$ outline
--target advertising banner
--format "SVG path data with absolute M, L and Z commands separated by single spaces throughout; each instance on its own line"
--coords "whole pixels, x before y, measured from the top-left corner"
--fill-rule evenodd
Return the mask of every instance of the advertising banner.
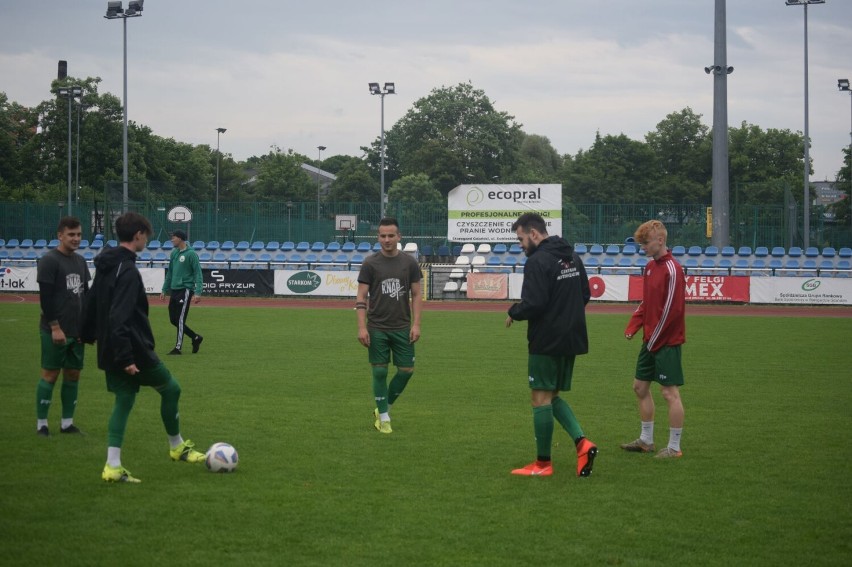
M 231 269 L 202 269 L 203 283 L 203 295 L 218 296 L 270 296 L 273 292 L 273 271 L 260 269 Z
M 589 277 L 591 297 L 591 301 L 600 301 L 623 302 L 628 301 L 628 290 L 631 283 L 631 276 L 623 275 L 593 275 Z M 523 283 L 523 274 L 509 274 L 509 299 L 519 300 L 521 296 L 521 291 Z
M 562 235 L 562 186 L 558 184 L 532 184 L 498 185 L 461 185 L 448 192 L 448 240 L 455 242 L 517 242 L 516 234 L 511 230 L 511 225 L 522 214 L 528 212 L 537 212 L 547 221 L 549 235 Z
M 278 295 L 352 297 L 357 295 L 358 281 L 357 283 L 358 271 L 353 271 L 274 270 L 274 293 Z
M 467 278 L 467 297 L 471 299 L 485 299 L 500 300 L 508 298 L 508 274 L 476 272 L 478 273 L 470 273 Z
M 165 268 L 139 268 L 145 290 L 147 294 L 159 294 L 162 290 L 163 285 L 165 278 Z M 94 276 L 95 270 L 91 270 Z
M 852 280 L 845 278 L 770 277 L 756 277 L 751 279 L 751 303 L 758 303 L 799 304 L 812 305 L 852 305 Z
M 39 291 L 36 268 L 27 268 L 12 266 L 6 266 L 0 263 L 0 292 L 8 292 L 25 291 L 30 292 L 35 291 Z
M 686 276 L 686 302 L 707 302 L 721 301 L 730 302 L 741 302 L 746 303 L 750 301 L 749 282 L 751 278 L 744 276 Z M 643 276 L 630 276 L 629 291 L 629 301 L 641 301 L 643 292 Z

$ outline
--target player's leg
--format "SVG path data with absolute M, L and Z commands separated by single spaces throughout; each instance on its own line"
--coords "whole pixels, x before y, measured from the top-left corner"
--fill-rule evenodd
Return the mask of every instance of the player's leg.
M 204 461 L 204 454 L 194 449 L 193 441 L 183 439 L 181 433 L 179 411 L 179 402 L 181 395 L 181 389 L 179 384 L 164 364 L 160 363 L 155 366 L 141 371 L 137 376 L 141 385 L 153 387 L 161 397 L 160 411 L 161 419 L 168 437 L 170 448 L 170 456 L 172 460 L 195 463 Z
M 621 449 L 633 452 L 651 452 L 655 450 L 653 439 L 655 407 L 650 388 L 651 383 L 654 379 L 656 370 L 654 355 L 647 350 L 647 343 L 643 343 L 637 360 L 635 376 L 633 383 L 633 390 L 637 398 L 641 423 L 641 430 L 640 437 L 630 443 L 622 444 Z
M 554 417 L 569 434 L 575 445 L 577 456 L 577 476 L 586 477 L 592 473 L 593 466 L 598 450 L 597 446 L 586 437 L 568 402 L 562 398 L 558 393 L 570 391 L 571 387 L 575 357 L 571 356 L 557 357 L 557 389 L 551 401 Z
M 681 361 L 681 347 L 678 345 L 670 347 L 664 347 L 657 353 L 657 380 L 661 386 L 661 393 L 667 404 L 670 430 L 669 441 L 666 448 L 660 451 L 657 456 L 662 458 L 669 457 L 678 457 L 682 455 L 680 444 L 684 419 L 684 410 L 679 389 L 684 383 Z
M 65 347 L 65 362 L 63 372 L 63 380 L 60 393 L 62 405 L 61 433 L 72 433 L 76 434 L 83 433 L 74 424 L 74 416 L 78 400 L 79 382 L 81 370 L 84 362 L 84 344 L 73 337 Z
M 184 307 L 181 316 L 182 320 L 181 325 L 182 326 L 184 335 L 190 338 L 194 345 L 198 334 L 187 326 L 186 322 L 194 294 L 193 290 L 185 290 L 184 299 Z
M 122 466 L 121 455 L 121 449 L 128 420 L 135 401 L 138 385 L 134 383 L 131 377 L 122 371 L 106 371 L 107 389 L 115 395 L 113 410 L 108 423 L 108 445 L 107 460 L 102 473 L 102 479 L 108 482 L 139 482 Z
M 527 476 L 548 476 L 552 474 L 552 464 L 551 459 L 554 418 L 552 403 L 556 388 L 556 364 L 554 357 L 530 354 L 528 360 L 528 366 L 529 386 L 531 390 L 531 400 L 537 457 L 535 461 L 524 467 L 512 470 L 512 474 Z
M 48 417 L 50 407 L 52 403 L 53 390 L 63 364 L 63 358 L 60 348 L 53 344 L 51 334 L 40 330 L 41 350 L 41 374 L 36 391 L 37 434 L 41 436 L 49 436 Z
M 368 358 L 371 365 L 372 381 L 372 388 L 376 405 L 374 412 L 374 427 L 382 433 L 391 433 L 390 418 L 388 410 L 388 385 L 387 381 L 388 371 L 388 365 L 390 361 L 390 339 L 387 333 L 376 330 L 369 330 L 370 338 L 370 344 L 368 348 Z
M 185 290 L 173 290 L 170 297 L 169 308 L 170 323 L 176 327 L 176 340 L 174 349 L 168 354 L 179 354 L 182 348 L 183 336 L 183 309 L 185 304 L 184 297 Z
M 402 332 L 395 332 L 390 334 L 391 342 L 391 348 L 393 355 L 393 361 L 397 368 L 397 371 L 390 383 L 388 390 L 388 411 L 405 389 L 414 372 L 415 350 L 415 345 L 409 341 L 409 330 Z

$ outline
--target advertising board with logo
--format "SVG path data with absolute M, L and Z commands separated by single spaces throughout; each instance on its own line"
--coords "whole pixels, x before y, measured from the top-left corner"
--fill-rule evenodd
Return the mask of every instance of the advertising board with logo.
M 744 276 L 686 276 L 685 280 L 686 290 L 685 301 L 690 302 L 714 302 L 719 301 L 748 303 L 750 299 L 749 281 L 751 278 Z M 641 301 L 643 296 L 643 276 L 628 276 L 630 280 L 629 285 L 629 301 Z
M 470 273 L 467 278 L 467 297 L 471 299 L 485 299 L 500 300 L 508 298 L 508 274 L 477 272 L 475 273 Z
M 275 295 L 302 296 L 353 297 L 357 295 L 358 281 L 357 283 L 358 271 L 351 271 L 275 270 L 274 275 L 274 291 Z
M 534 184 L 494 185 L 461 185 L 451 190 L 448 195 L 448 240 L 455 242 L 517 242 L 517 237 L 510 227 L 522 213 L 533 212 L 540 214 L 547 221 L 549 235 L 562 235 L 562 186 L 558 184 Z
M 203 281 L 203 295 L 220 296 L 270 296 L 273 292 L 273 271 L 260 269 L 233 270 L 221 269 L 202 269 Z
M 820 305 L 852 305 L 852 280 L 844 278 L 794 277 L 757 277 L 751 279 L 751 303 L 760 303 Z

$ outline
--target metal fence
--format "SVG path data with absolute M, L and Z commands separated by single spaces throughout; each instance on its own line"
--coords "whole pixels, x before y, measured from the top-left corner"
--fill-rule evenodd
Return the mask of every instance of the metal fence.
M 171 230 L 179 227 L 188 231 L 191 240 L 276 241 L 313 241 L 374 240 L 379 216 L 379 203 L 322 203 L 318 212 L 316 202 L 220 202 L 218 213 L 214 202 L 146 202 L 130 201 L 128 208 L 143 214 L 152 221 L 155 239 L 165 240 Z M 706 245 L 706 205 L 611 204 L 578 204 L 563 208 L 563 227 L 566 239 L 575 243 L 623 243 L 645 219 L 658 218 L 667 225 L 670 245 Z M 730 246 L 802 246 L 801 217 L 794 205 L 732 205 L 730 217 Z M 56 204 L 0 202 L 0 238 L 52 239 L 58 219 L 68 212 Z M 404 240 L 435 246 L 447 244 L 447 208 L 429 204 L 405 204 L 389 203 L 386 213 L 399 219 Z M 112 238 L 112 220 L 123 211 L 120 201 L 105 206 L 101 203 L 79 203 L 72 212 L 83 221 L 84 238 L 91 239 L 97 232 Z M 811 246 L 852 246 L 852 228 L 835 224 L 826 219 L 822 207 L 815 206 L 810 208 Z M 169 222 L 166 214 L 176 204 L 188 207 L 193 214 L 191 224 L 181 225 Z M 340 232 L 335 230 L 335 218 L 337 214 L 356 215 L 359 222 L 352 231 Z

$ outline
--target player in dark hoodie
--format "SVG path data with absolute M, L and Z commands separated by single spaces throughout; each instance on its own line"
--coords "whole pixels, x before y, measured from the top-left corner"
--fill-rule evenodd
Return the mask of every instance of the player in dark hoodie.
M 512 226 L 528 259 L 524 267 L 524 277 L 520 301 L 509 308 L 505 326 L 510 327 L 514 321 L 528 320 L 528 374 L 538 457 L 536 461 L 522 468 L 513 470 L 512 474 L 530 476 L 552 476 L 551 450 L 555 419 L 569 433 L 575 444 L 578 457 L 577 475 L 583 477 L 591 474 L 598 447 L 586 438 L 568 403 L 559 396 L 559 391 L 570 391 L 575 356 L 588 353 L 588 342 L 584 308 L 590 299 L 590 288 L 584 265 L 569 243 L 559 236 L 548 236 L 545 220 L 537 213 L 524 213 Z
M 83 336 L 86 342 L 97 341 L 98 367 L 105 371 L 108 390 L 115 394 L 115 403 L 108 427 L 108 454 L 101 478 L 108 482 L 141 482 L 121 465 L 121 449 L 128 419 L 141 385 L 153 387 L 161 396 L 161 416 L 170 442 L 170 456 L 174 461 L 203 462 L 206 455 L 195 450 L 193 442 L 183 439 L 180 433 L 178 403 L 181 392 L 180 386 L 154 352 L 154 340 L 148 316 L 148 300 L 141 275 L 135 264 L 137 252 L 144 250 L 152 230 L 150 222 L 143 216 L 129 211 L 117 218 L 114 225 L 120 243 L 118 247 L 105 249 L 95 258 L 96 274 L 91 297 L 87 302 Z

